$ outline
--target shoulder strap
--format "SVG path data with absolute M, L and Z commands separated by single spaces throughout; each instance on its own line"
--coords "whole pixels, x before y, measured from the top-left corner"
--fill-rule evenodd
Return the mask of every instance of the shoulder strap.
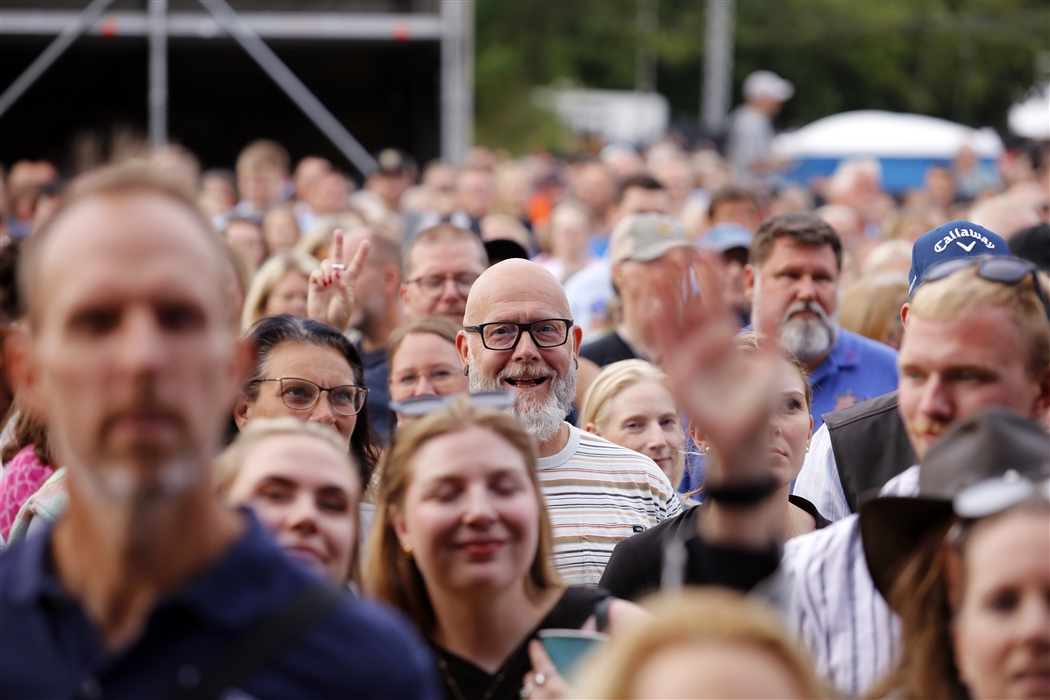
M 337 607 L 344 600 L 336 591 L 321 583 L 311 583 L 274 610 L 268 613 L 233 640 L 207 667 L 196 685 L 178 691 L 171 700 L 213 700 L 220 697 L 225 691 L 249 678 L 276 655 Z

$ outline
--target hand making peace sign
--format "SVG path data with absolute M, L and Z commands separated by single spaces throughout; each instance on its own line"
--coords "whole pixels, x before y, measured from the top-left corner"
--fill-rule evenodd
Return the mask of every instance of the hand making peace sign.
M 370 242 L 366 239 L 361 242 L 348 265 L 343 263 L 343 245 L 344 235 L 342 230 L 337 229 L 334 233 L 328 256 L 310 276 L 307 303 L 307 311 L 309 318 L 326 324 L 342 332 L 346 330 L 352 310 L 356 283 L 370 248 Z

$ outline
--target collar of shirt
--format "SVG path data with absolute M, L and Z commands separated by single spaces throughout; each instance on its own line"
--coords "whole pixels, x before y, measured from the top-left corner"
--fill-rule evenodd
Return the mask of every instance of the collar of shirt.
M 819 384 L 823 379 L 836 373 L 845 368 L 860 365 L 858 344 L 850 332 L 840 328 L 838 340 L 822 363 L 816 367 L 810 375 L 810 384 Z
M 155 609 L 172 606 L 191 610 L 202 619 L 220 628 L 241 628 L 258 615 L 260 607 L 271 603 L 272 594 L 252 595 L 253 588 L 244 585 L 244 581 L 264 579 L 275 558 L 284 556 L 263 530 L 252 513 L 246 509 L 247 531 L 217 560 L 169 596 L 160 600 Z M 75 603 L 73 599 L 64 589 L 55 572 L 52 558 L 51 527 L 47 531 L 25 540 L 22 565 L 5 594 L 16 606 L 32 606 L 38 601 L 49 600 L 61 603 Z

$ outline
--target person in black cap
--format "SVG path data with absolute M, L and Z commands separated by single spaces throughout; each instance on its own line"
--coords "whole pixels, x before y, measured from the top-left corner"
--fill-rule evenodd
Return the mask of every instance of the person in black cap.
M 1025 419 L 1045 425 L 1050 407 L 1050 304 L 1046 295 L 1047 281 L 1030 263 L 1006 257 L 959 258 L 928 269 L 910 304 L 900 356 L 901 377 L 897 411 L 914 453 L 923 460 L 950 427 L 988 407 L 1002 407 Z M 898 625 L 875 586 L 864 557 L 860 524 L 854 514 L 827 528 L 787 542 L 782 565 L 793 577 L 797 588 L 790 612 L 819 667 L 844 693 L 860 694 L 892 667 L 899 644 Z M 918 491 L 923 469 L 914 465 L 886 482 L 881 495 L 914 496 Z M 883 443 L 863 442 L 851 449 L 868 450 L 887 449 Z
M 824 415 L 825 423 L 815 433 L 812 446 L 794 487 L 793 494 L 810 501 L 824 517 L 836 522 L 855 511 L 862 492 L 880 488 L 888 480 L 917 461 L 897 411 L 897 390 L 880 396 Z M 936 228 L 918 238 L 912 249 L 912 263 L 909 275 L 909 297 L 914 296 L 927 270 L 937 264 L 951 260 L 984 256 L 1010 257 L 1010 250 L 1005 240 L 991 231 L 970 222 L 958 220 Z M 909 303 L 901 309 L 902 324 L 907 315 Z
M 1014 256 L 1035 263 L 1042 271 L 1050 271 L 1050 224 L 1043 223 L 1036 226 L 1019 231 L 1010 238 L 1009 245 Z
M 1050 687 L 1050 480 L 1050 438 L 1042 427 L 999 408 L 990 408 L 954 425 L 927 454 L 920 473 L 918 494 L 914 497 L 882 497 L 865 504 L 859 514 L 865 557 L 876 586 L 902 620 L 902 645 L 899 666 L 871 694 L 908 698 L 973 698 L 1048 697 Z
M 378 169 L 366 178 L 364 189 L 374 192 L 381 198 L 389 211 L 395 213 L 399 211 L 401 197 L 404 192 L 415 183 L 418 168 L 410 156 L 398 149 L 388 147 L 377 154 Z

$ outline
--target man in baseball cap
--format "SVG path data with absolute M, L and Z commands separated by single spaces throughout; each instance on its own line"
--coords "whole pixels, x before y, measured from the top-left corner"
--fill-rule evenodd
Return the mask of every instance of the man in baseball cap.
M 750 323 L 750 313 L 751 305 L 745 292 L 744 269 L 748 261 L 752 237 L 751 231 L 739 224 L 727 222 L 713 226 L 697 243 L 700 248 L 719 252 L 725 264 L 725 280 L 724 297 L 726 304 L 739 316 L 741 327 Z
M 614 331 L 582 347 L 579 355 L 602 366 L 626 359 L 650 359 L 642 329 L 642 318 L 649 299 L 654 275 L 661 274 L 658 267 L 648 264 L 669 255 L 694 255 L 696 249 L 685 239 L 683 227 L 675 220 L 663 214 L 647 213 L 631 215 L 621 220 L 611 232 L 609 248 L 613 286 L 620 300 L 622 321 Z
M 794 95 L 794 85 L 772 72 L 763 70 L 751 73 L 743 83 L 744 104 L 732 113 L 727 141 L 727 156 L 734 166 L 739 181 L 746 184 L 761 183 L 769 178 L 772 169 L 769 161 L 770 149 L 774 133 L 771 119 L 780 111 L 782 104 Z

